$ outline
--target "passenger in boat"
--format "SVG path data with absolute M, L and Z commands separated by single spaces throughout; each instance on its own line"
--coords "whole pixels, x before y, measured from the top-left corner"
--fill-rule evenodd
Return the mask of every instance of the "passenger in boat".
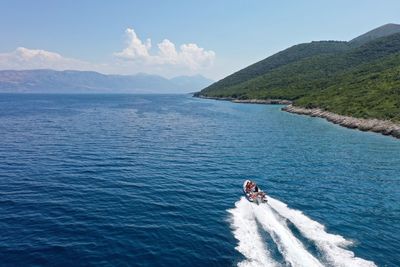
M 253 182 L 249 181 L 248 184 L 248 190 L 252 192 L 258 192 L 259 190 L 257 185 Z M 247 185 L 246 188 L 247 190 Z
M 255 183 L 254 185 L 254 192 L 259 192 L 259 189 L 257 185 Z
M 252 187 L 252 182 L 250 181 L 248 181 L 246 185 L 246 192 L 250 192 Z

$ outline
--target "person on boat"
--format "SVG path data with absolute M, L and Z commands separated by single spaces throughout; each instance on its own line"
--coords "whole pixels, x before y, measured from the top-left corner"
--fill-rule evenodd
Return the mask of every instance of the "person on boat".
M 257 192 L 259 191 L 258 186 L 253 182 L 251 181 L 250 180 L 246 186 L 246 190 L 253 192 Z M 247 186 L 248 184 L 248 188 L 247 190 Z
M 255 184 L 254 183 L 254 187 L 253 191 L 257 193 L 258 191 L 259 193 L 259 189 L 257 185 Z
M 252 182 L 250 181 L 249 180 L 246 184 L 246 193 L 250 193 L 251 191 L 252 186 Z

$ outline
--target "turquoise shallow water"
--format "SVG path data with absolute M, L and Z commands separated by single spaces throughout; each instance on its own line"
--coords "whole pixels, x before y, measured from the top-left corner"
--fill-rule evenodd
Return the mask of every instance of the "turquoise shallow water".
M 316 260 L 318 264 L 335 266 L 341 257 L 349 267 L 358 262 L 362 265 L 400 266 L 400 141 L 389 137 L 342 128 L 320 119 L 300 116 L 281 112 L 279 106 L 236 104 L 228 102 L 196 99 L 186 95 L 4 95 L 0 97 L 0 262 L 2 266 L 184 266 L 279 265 L 284 266 L 295 265 L 298 258 Z M 240 199 L 242 181 L 250 176 L 272 197 L 270 206 L 256 207 Z M 345 249 L 335 259 L 326 248 L 330 246 Z M 339 245 L 330 239 L 333 235 L 344 239 L 345 243 Z M 312 227 L 317 222 L 326 228 Z

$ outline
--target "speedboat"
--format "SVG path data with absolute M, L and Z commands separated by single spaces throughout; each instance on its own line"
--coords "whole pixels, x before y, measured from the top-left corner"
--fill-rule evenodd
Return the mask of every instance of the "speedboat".
M 249 180 L 245 180 L 243 186 L 243 190 L 245 195 L 248 200 L 248 201 L 253 202 L 258 204 L 267 202 L 267 198 L 265 192 L 262 191 L 257 185 L 254 181 Z

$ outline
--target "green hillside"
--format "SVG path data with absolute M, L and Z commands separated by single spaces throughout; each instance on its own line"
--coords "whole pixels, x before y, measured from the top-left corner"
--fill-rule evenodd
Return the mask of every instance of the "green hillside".
M 312 56 L 326 54 L 333 54 L 347 50 L 351 47 L 349 43 L 341 41 L 319 41 L 303 44 L 299 44 L 277 53 L 269 57 L 230 75 L 206 88 L 203 92 L 212 91 L 217 89 L 224 88 L 242 83 L 243 82 L 250 80 L 266 73 L 272 70 L 280 67 Z
M 337 76 L 336 81 L 322 91 L 316 92 L 300 98 L 294 102 L 298 105 L 311 108 L 318 107 L 340 114 L 364 118 L 371 118 L 388 119 L 396 122 L 400 122 L 400 52 L 383 58 L 370 63 L 363 64 L 358 67 Z
M 293 100 L 296 105 L 308 107 L 320 107 L 341 114 L 358 117 L 388 119 L 400 122 L 400 34 L 393 34 L 388 36 L 375 39 L 360 46 L 353 43 L 341 42 L 314 42 L 292 47 L 242 70 L 206 88 L 197 94 L 210 97 L 231 97 L 239 99 L 286 99 Z M 302 53 L 296 55 L 298 47 L 302 47 Z M 262 71 L 256 72 L 257 69 Z

